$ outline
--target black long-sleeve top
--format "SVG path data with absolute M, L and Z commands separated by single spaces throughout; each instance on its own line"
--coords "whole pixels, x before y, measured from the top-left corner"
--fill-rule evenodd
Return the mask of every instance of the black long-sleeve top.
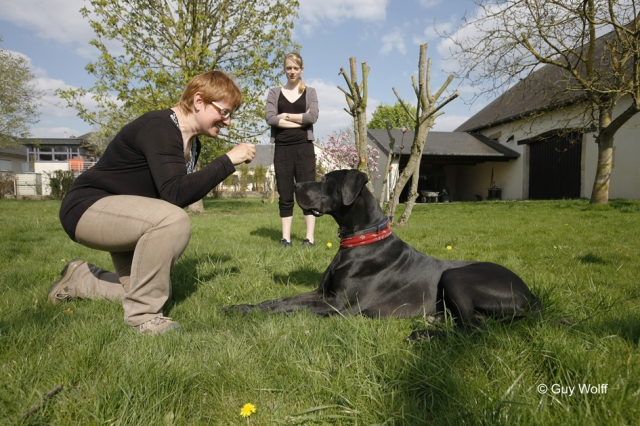
M 95 166 L 80 175 L 75 181 L 62 203 L 60 211 L 60 220 L 65 231 L 74 241 L 76 227 L 84 212 L 99 199 L 113 195 L 133 195 L 161 199 L 183 208 L 202 198 L 218 184 L 235 171 L 233 164 L 227 155 L 223 155 L 197 172 L 188 173 L 185 161 L 183 139 L 179 128 L 172 118 L 174 111 L 167 109 L 147 113 L 123 127 L 107 147 L 103 155 Z M 196 137 L 195 162 L 199 155 L 201 147 L 200 142 Z

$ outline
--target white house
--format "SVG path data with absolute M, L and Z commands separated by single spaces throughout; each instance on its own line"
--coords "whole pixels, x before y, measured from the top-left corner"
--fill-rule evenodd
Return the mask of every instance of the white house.
M 597 117 L 588 113 L 589 109 L 584 94 L 578 91 L 566 92 L 566 79 L 558 67 L 546 65 L 518 83 L 455 130 L 488 137 L 520 154 L 518 160 L 508 163 L 496 164 L 486 163 L 474 169 L 460 170 L 457 175 L 459 195 L 466 198 L 486 186 L 487 177 L 493 169 L 495 185 L 502 188 L 502 199 L 535 199 L 590 198 L 597 167 L 598 149 L 595 139 Z M 640 114 L 636 114 L 616 132 L 614 139 L 613 165 L 610 179 L 609 198 L 640 199 Z M 607 71 L 608 56 L 607 45 L 609 34 L 598 38 L 595 49 L 596 56 L 604 59 L 597 64 L 601 71 Z M 612 116 L 617 117 L 632 104 L 629 95 L 618 102 Z

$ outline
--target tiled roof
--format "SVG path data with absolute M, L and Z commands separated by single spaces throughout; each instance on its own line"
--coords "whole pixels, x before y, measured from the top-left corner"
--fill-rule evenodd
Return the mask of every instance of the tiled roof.
M 423 156 L 456 156 L 479 157 L 491 157 L 505 159 L 509 159 L 518 158 L 520 154 L 480 134 L 471 134 L 464 132 L 447 132 L 429 131 L 423 151 Z M 408 131 L 404 134 L 404 138 L 401 130 L 392 130 L 391 133 L 395 140 L 394 153 L 398 153 L 409 154 L 411 149 L 414 135 L 414 131 Z M 370 129 L 368 132 L 370 139 L 374 141 L 377 148 L 382 150 L 388 156 L 390 139 L 386 130 L 376 130 Z M 400 150 L 400 145 L 404 145 L 404 149 Z
M 577 85 L 574 78 L 568 76 L 565 70 L 557 66 L 545 65 L 516 84 L 457 128 L 454 131 L 476 132 L 489 127 L 518 120 L 522 118 L 531 116 L 538 112 L 558 109 L 585 99 L 584 91 L 576 90 Z M 606 81 L 610 70 L 608 44 L 614 33 L 609 33 L 597 38 L 594 57 L 602 59 L 596 62 L 596 72 L 600 72 L 600 79 Z M 585 43 L 584 50 L 589 46 Z M 572 90 L 566 90 L 569 86 Z
M 46 146 L 56 145 L 69 146 L 78 146 L 87 139 L 77 137 L 75 138 L 29 138 L 25 140 L 24 145 L 31 145 L 38 144 Z
M 27 153 L 26 147 L 24 146 L 16 146 L 14 147 L 8 147 L 2 148 L 0 149 L 0 153 L 8 155 L 22 156 L 26 157 Z

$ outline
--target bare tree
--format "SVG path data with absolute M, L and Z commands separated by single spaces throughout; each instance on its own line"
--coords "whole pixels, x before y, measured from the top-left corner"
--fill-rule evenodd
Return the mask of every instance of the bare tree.
M 366 173 L 368 177 L 367 188 L 373 193 L 373 187 L 367 161 L 367 147 L 368 143 L 366 111 L 368 96 L 368 90 L 367 79 L 370 68 L 366 64 L 366 62 L 362 62 L 362 84 L 358 84 L 358 77 L 356 67 L 356 57 L 350 57 L 350 71 L 351 79 L 342 67 L 339 74 L 343 75 L 349 89 L 349 92 L 339 86 L 338 87 L 345 95 L 349 108 L 344 110 L 354 118 L 354 127 L 355 141 L 360 160 L 357 169 L 361 172 Z
M 520 110 L 521 118 L 536 119 L 532 114 L 540 114 L 568 105 L 578 106 L 579 116 L 566 117 L 565 127 L 575 126 L 578 117 L 583 128 L 595 127 L 598 150 L 598 165 L 591 195 L 591 203 L 608 203 L 614 136 L 625 123 L 640 111 L 640 5 L 637 0 L 473 0 L 479 7 L 479 13 L 474 20 L 465 20 L 454 35 L 443 34 L 453 42 L 452 58 L 457 59 L 461 67 L 457 76 L 471 83 L 478 90 L 474 98 L 489 94 L 501 94 L 509 87 L 527 82 L 536 86 L 523 87 L 530 100 L 538 96 L 537 110 Z M 630 104 L 615 116 L 614 111 L 622 99 L 630 99 Z M 509 108 L 516 110 L 515 102 Z
M 415 114 L 411 114 L 411 110 L 400 97 L 394 86 L 393 90 L 414 126 L 414 138 L 408 163 L 397 179 L 385 211 L 388 216 L 393 216 L 399 202 L 399 196 L 411 177 L 412 181 L 405 210 L 397 224 L 402 227 L 409 219 L 418 194 L 417 190 L 420 164 L 423 150 L 429 131 L 433 126 L 436 118 L 442 114 L 439 110 L 459 95 L 455 93 L 438 105 L 436 103 L 453 79 L 453 75 L 449 76 L 438 92 L 432 93 L 430 88 L 431 68 L 432 62 L 430 58 L 427 62 L 427 44 L 421 44 L 420 49 L 418 75 L 418 84 L 412 75 L 412 83 L 417 99 Z M 388 155 L 392 155 L 391 149 Z

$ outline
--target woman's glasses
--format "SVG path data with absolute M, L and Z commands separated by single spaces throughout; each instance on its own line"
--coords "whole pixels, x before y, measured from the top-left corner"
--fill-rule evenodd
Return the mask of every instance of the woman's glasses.
M 215 102 L 212 101 L 211 104 L 215 106 L 218 110 L 223 119 L 225 119 L 230 118 L 233 112 L 223 108 Z

